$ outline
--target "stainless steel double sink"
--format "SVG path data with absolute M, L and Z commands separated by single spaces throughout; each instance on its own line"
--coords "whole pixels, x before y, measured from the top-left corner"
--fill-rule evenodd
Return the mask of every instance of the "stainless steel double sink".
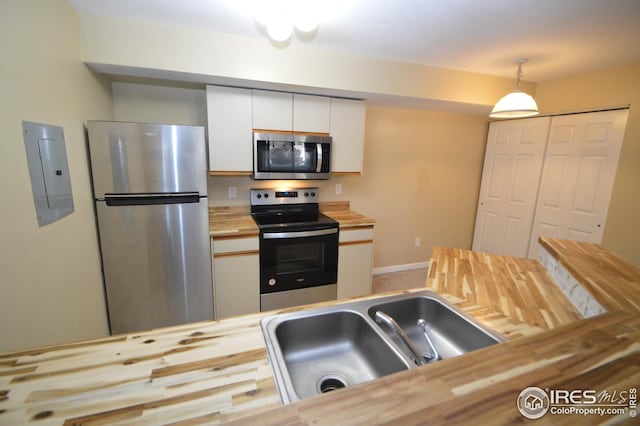
M 437 351 L 438 359 L 451 358 L 471 351 L 502 342 L 504 338 L 457 309 L 433 292 L 425 290 L 406 294 L 348 302 L 331 306 L 269 316 L 262 319 L 261 324 L 277 387 L 284 404 L 371 380 L 400 371 L 415 368 L 427 361 L 433 352 L 424 333 L 428 336 Z M 410 342 L 406 344 L 400 334 L 385 324 L 378 324 L 375 320 L 378 310 L 393 318 Z M 409 348 L 412 344 L 419 353 L 424 354 L 424 360 L 417 359 Z M 424 320 L 426 327 L 417 325 L 420 319 Z

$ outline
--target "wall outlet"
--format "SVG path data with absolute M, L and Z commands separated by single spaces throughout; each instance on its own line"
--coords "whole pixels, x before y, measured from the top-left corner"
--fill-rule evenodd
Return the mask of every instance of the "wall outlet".
M 342 184 L 338 183 L 336 183 L 335 186 L 335 193 L 338 194 L 342 194 Z
M 415 247 L 420 247 L 421 245 L 421 237 L 416 237 L 415 240 Z
M 228 198 L 237 198 L 237 187 L 235 186 L 229 186 L 228 189 Z

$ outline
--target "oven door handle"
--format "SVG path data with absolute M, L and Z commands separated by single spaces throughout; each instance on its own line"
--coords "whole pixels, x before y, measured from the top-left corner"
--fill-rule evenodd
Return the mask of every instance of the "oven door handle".
M 329 228 L 331 229 L 315 230 L 310 231 L 288 232 L 274 232 L 264 233 L 263 236 L 264 239 L 278 239 L 293 238 L 310 237 L 326 235 L 334 234 L 338 233 L 338 228 Z

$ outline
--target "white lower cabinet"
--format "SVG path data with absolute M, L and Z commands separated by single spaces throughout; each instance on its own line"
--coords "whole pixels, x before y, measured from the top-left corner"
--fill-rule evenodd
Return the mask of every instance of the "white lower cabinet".
M 368 227 L 364 228 L 360 228 L 340 230 L 339 246 L 337 294 L 338 299 L 350 297 L 354 297 L 367 295 L 371 293 L 373 254 L 373 247 L 374 231 L 373 227 Z
M 212 239 L 214 290 L 214 314 L 216 319 L 259 312 L 260 308 L 259 265 L 259 241 L 257 237 Z

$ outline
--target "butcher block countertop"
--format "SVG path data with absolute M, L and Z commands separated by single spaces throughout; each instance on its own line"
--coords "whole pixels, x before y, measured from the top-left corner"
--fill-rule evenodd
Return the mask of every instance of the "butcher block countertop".
M 568 270 L 606 309 L 625 309 L 631 311 L 640 312 L 640 270 L 614 253 L 597 244 L 587 244 L 579 242 L 541 237 L 540 244 Z
M 464 300 L 468 303 L 485 307 L 493 311 L 524 323 L 544 329 L 550 329 L 562 325 L 572 323 L 583 318 L 552 280 L 540 263 L 534 260 L 488 254 L 460 249 L 437 247 L 433 251 L 426 286 L 437 293 L 451 295 Z
M 248 236 L 259 236 L 259 229 L 255 222 L 251 216 L 249 206 L 230 206 L 226 207 L 209 207 L 209 224 L 210 234 L 213 238 L 220 237 L 239 236 L 237 237 Z
M 258 236 L 259 230 L 251 216 L 249 206 L 228 206 L 226 207 L 209 207 L 209 214 L 210 235 L 214 238 L 221 237 L 239 237 Z M 325 214 L 338 222 L 341 229 L 351 228 L 365 226 L 371 226 L 375 224 L 375 220 L 354 211 L 350 210 L 350 204 L 347 200 L 340 202 L 330 202 L 320 203 L 320 210 Z
M 342 202 L 330 202 L 320 203 L 320 211 L 338 222 L 341 229 L 361 227 L 372 226 L 375 224 L 375 220 L 351 210 L 349 201 Z
M 528 386 L 555 389 L 594 389 L 611 393 L 640 386 L 640 316 L 633 304 L 606 304 L 610 312 L 584 321 L 536 261 L 436 247 L 426 286 L 507 338 L 508 342 L 313 398 L 282 406 L 278 397 L 259 324 L 265 313 L 172 327 L 97 340 L 0 354 L 0 424 L 214 424 L 227 422 L 245 424 L 413 424 L 436 423 L 508 424 L 525 422 L 515 405 L 518 393 Z M 535 423 L 552 424 L 612 421 L 610 417 L 547 414 Z M 636 294 L 638 270 L 629 264 L 630 271 L 619 271 L 630 280 L 613 285 L 635 288 L 619 295 Z M 632 422 L 627 412 L 613 421 Z M 595 256 L 588 245 L 581 244 L 576 247 Z M 591 264 L 590 278 L 596 275 L 598 264 Z M 565 262 L 572 264 L 572 256 L 565 254 Z M 599 284 L 605 293 L 607 285 Z

